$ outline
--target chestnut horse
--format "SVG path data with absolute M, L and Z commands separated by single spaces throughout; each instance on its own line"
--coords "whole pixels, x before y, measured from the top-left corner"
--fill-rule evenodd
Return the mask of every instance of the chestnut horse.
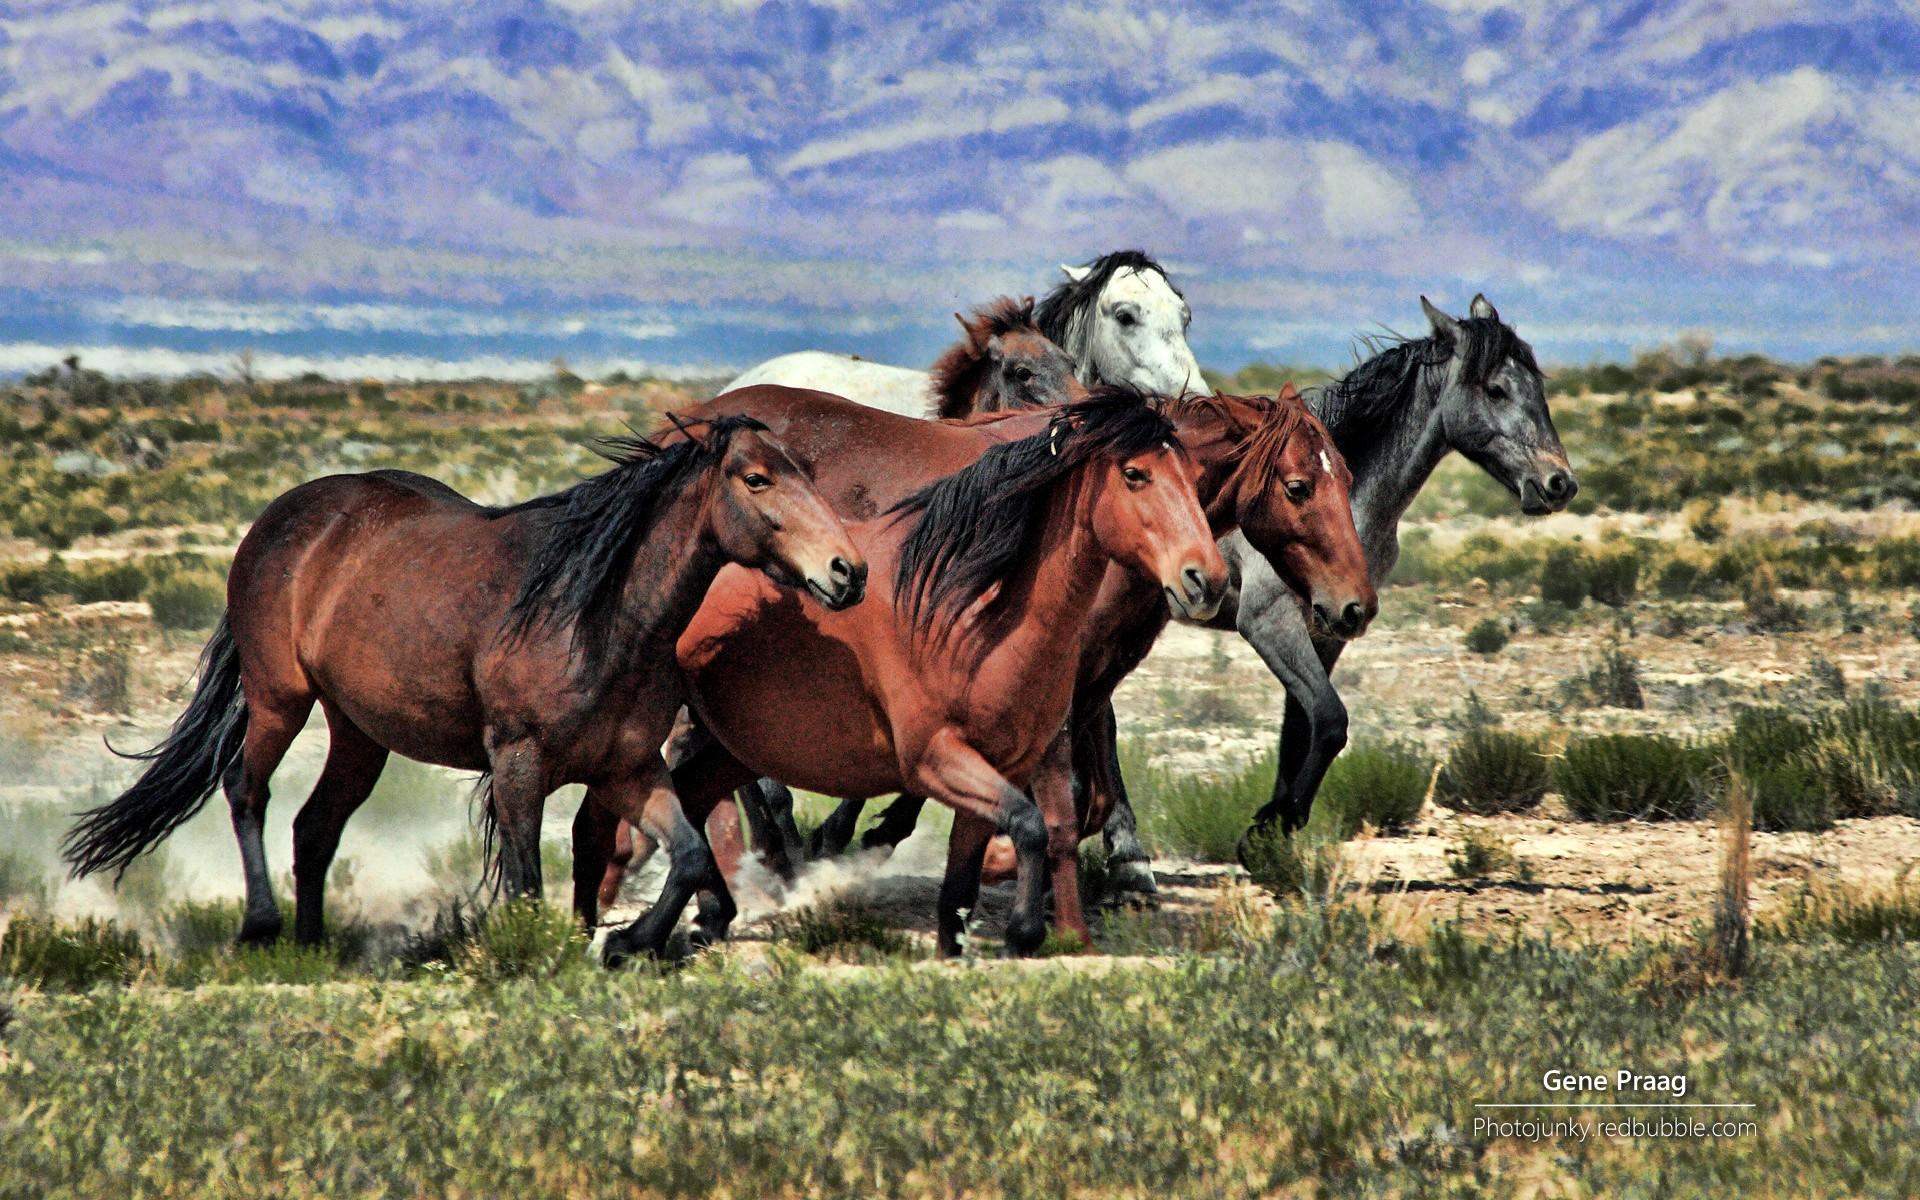
M 65 847 L 78 875 L 126 865 L 192 815 L 224 783 L 245 868 L 248 901 L 241 940 L 270 941 L 281 932 L 261 837 L 270 776 L 318 700 L 327 716 L 331 744 L 323 771 L 295 822 L 296 936 L 307 944 L 321 939 L 324 878 L 346 821 L 370 793 L 390 753 L 487 774 L 489 827 L 498 826 L 502 878 L 509 895 L 541 894 L 540 822 L 545 796 L 564 783 L 585 783 L 594 802 L 637 822 L 667 844 L 688 885 L 718 876 L 703 835 L 684 818 L 658 751 L 684 698 L 672 647 L 723 565 L 738 564 L 807 591 L 831 610 L 853 606 L 864 593 L 866 566 L 844 527 L 777 439 L 753 418 L 722 417 L 665 449 L 639 438 L 610 442 L 615 468 L 565 491 L 508 508 L 484 509 L 427 477 L 394 470 L 326 477 L 293 489 L 268 506 L 239 546 L 228 581 L 228 610 L 204 654 L 192 703 L 127 793 L 81 816 Z M 677 920 L 690 893 L 669 892 L 632 937 L 657 946 Z
M 1215 536 L 1240 529 L 1300 590 L 1330 612 L 1356 605 L 1369 615 L 1376 605 L 1348 508 L 1345 467 L 1319 425 L 1290 390 L 1278 398 L 1190 396 L 1161 403 L 1199 470 L 1196 488 Z M 978 454 L 984 440 L 1029 436 L 1050 426 L 1054 414 L 1030 411 L 999 415 L 965 426 L 910 421 L 815 392 L 758 387 L 724 395 L 699 411 L 754 415 L 768 422 L 813 469 L 822 492 L 842 515 L 862 516 Z M 1105 678 L 1107 692 L 1137 663 L 1167 620 L 1159 589 L 1112 570 L 1103 597 L 1117 615 L 1109 635 L 1090 638 L 1080 669 L 1082 685 Z M 609 904 L 624 876 L 630 845 L 599 842 L 590 834 L 576 836 L 576 904 L 588 903 L 598 865 L 607 863 L 600 902 Z M 724 853 L 725 829 L 716 829 L 716 850 Z M 1075 713 L 1092 701 L 1075 696 Z M 1104 717 L 1104 691 L 1094 709 Z M 757 841 L 766 826 L 755 820 Z
M 678 645 L 698 724 L 710 737 L 675 768 L 674 781 L 695 821 L 728 791 L 760 774 L 845 796 L 907 790 L 937 798 L 957 811 L 939 912 L 940 948 L 958 950 L 963 910 L 973 905 L 982 853 L 996 828 L 1011 836 L 1020 869 L 1008 945 L 1031 951 L 1045 933 L 1040 876 L 1051 875 L 1059 923 L 1086 936 L 1077 905 L 1077 824 L 1067 789 L 1026 790 L 1064 722 L 1087 637 L 1107 624 L 1099 599 L 1111 564 L 1145 578 L 1183 612 L 1204 617 L 1227 587 L 1226 571 L 1193 491 L 1190 460 L 1166 418 L 1134 393 L 1109 391 L 1044 415 L 1040 431 L 1012 442 L 982 431 L 897 418 L 819 394 L 760 387 L 720 398 L 713 407 L 790 397 L 815 405 L 812 422 L 882 423 L 943 434 L 943 466 L 975 460 L 850 530 L 875 566 L 875 601 L 847 614 L 808 613 L 741 572 L 724 572 Z M 594 865 L 579 847 L 612 843 L 614 814 L 588 802 L 576 828 L 576 900 L 589 893 Z M 607 942 L 610 956 L 624 948 L 617 933 Z

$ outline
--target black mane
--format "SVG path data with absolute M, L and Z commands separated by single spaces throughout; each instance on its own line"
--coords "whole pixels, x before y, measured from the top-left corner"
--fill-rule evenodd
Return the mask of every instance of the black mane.
M 888 510 L 894 514 L 917 514 L 919 519 L 902 545 L 895 581 L 896 597 L 915 629 L 925 632 L 942 614 L 953 619 L 1014 569 L 1038 534 L 1046 515 L 1049 487 L 1098 454 L 1133 455 L 1162 442 L 1176 444 L 1173 424 L 1137 390 L 1124 387 L 1099 387 L 1085 401 L 1061 407 L 1045 432 L 992 448 L 975 463 L 908 496 Z
M 489 509 L 488 516 L 499 517 L 548 509 L 561 509 L 536 530 L 537 544 L 507 618 L 508 633 L 518 639 L 537 629 L 572 627 L 572 649 L 594 665 L 607 653 L 612 611 L 626 583 L 636 555 L 659 509 L 720 458 L 734 431 L 766 429 L 761 422 L 746 416 L 727 416 L 706 423 L 705 437 L 689 437 L 664 447 L 640 436 L 603 439 L 597 448 L 617 466 L 562 491 L 511 506 Z
M 1316 390 L 1315 413 L 1337 437 L 1342 429 L 1372 422 L 1409 404 L 1423 375 L 1431 373 L 1437 388 L 1439 375 L 1456 353 L 1453 336 L 1434 334 L 1424 338 L 1372 337 L 1362 339 L 1361 345 L 1373 354 L 1342 377 Z M 1467 317 L 1455 322 L 1465 343 L 1462 377 L 1467 386 L 1483 386 L 1509 357 L 1537 375 L 1540 371 L 1531 348 L 1513 329 L 1495 318 Z
M 1141 249 L 1129 249 L 1111 252 L 1092 261 L 1085 276 L 1078 280 L 1065 280 L 1045 296 L 1035 309 L 1034 321 L 1047 338 L 1079 357 L 1078 352 L 1067 341 L 1077 319 L 1091 307 L 1117 271 L 1128 268 L 1138 271 L 1151 270 L 1161 275 L 1176 294 L 1184 297 L 1158 262 Z

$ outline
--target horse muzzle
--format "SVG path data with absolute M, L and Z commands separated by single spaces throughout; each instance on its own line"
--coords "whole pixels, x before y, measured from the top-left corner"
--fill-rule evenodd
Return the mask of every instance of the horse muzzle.
M 1364 604 L 1358 600 L 1350 600 L 1343 604 L 1325 604 L 1315 601 L 1312 606 L 1316 623 L 1324 632 L 1339 640 L 1353 640 L 1364 633 L 1378 610 L 1377 600 Z
M 854 561 L 835 555 L 822 575 L 808 574 L 805 582 L 807 590 L 825 607 L 832 611 L 840 611 L 851 607 L 863 600 L 869 568 L 864 561 Z
M 1578 482 L 1570 469 L 1563 467 L 1553 467 L 1526 477 L 1521 481 L 1520 496 L 1522 511 L 1529 515 L 1542 515 L 1564 510 L 1579 491 Z
M 1181 569 L 1175 582 L 1162 585 L 1171 609 L 1176 616 L 1186 620 L 1203 621 L 1211 619 L 1219 610 L 1225 598 L 1228 577 L 1223 573 L 1210 573 L 1201 565 L 1189 564 Z

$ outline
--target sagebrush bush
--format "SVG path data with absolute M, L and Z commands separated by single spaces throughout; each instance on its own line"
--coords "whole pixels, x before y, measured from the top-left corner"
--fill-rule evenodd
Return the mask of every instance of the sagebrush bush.
M 14 916 L 0 936 L 0 974 L 51 991 L 83 991 L 102 983 L 127 983 L 150 961 L 137 933 L 112 921 L 89 917 L 69 925 L 50 917 L 25 913 Z
M 39 856 L 26 850 L 9 847 L 0 849 L 0 912 L 11 910 L 37 912 L 45 907 L 50 897 L 52 881 Z
M 1607 734 L 1573 739 L 1553 766 L 1553 783 L 1576 818 L 1593 821 L 1688 819 L 1699 815 L 1708 783 L 1710 760 L 1703 750 L 1668 737 L 1627 734 Z
M 1479 654 L 1490 655 L 1498 652 L 1508 644 L 1510 636 L 1505 622 L 1489 616 L 1477 622 L 1467 630 L 1463 642 L 1469 651 Z
M 1588 596 L 1598 603 L 1617 608 L 1631 603 L 1637 594 L 1641 560 L 1639 552 L 1629 547 L 1598 554 L 1588 561 Z
M 769 924 L 774 940 L 790 944 L 810 955 L 840 958 L 864 959 L 873 955 L 892 956 L 910 953 L 913 944 L 905 934 L 893 928 L 871 906 L 847 896 L 833 896 L 819 902 L 777 914 Z
M 1490 830 L 1470 828 L 1462 833 L 1459 841 L 1445 852 L 1451 874 L 1458 879 L 1483 879 L 1510 872 L 1527 879 L 1530 873 L 1513 849 L 1511 841 Z
M 494 983 L 512 979 L 548 979 L 591 966 L 586 952 L 588 936 L 571 913 L 528 897 L 497 903 L 481 920 L 477 934 L 458 958 L 461 971 L 481 982 Z
M 1313 904 L 1326 904 L 1336 897 L 1345 876 L 1345 860 L 1339 842 L 1303 831 L 1289 837 L 1275 827 L 1251 832 L 1246 837 L 1243 863 L 1252 881 L 1281 899 L 1300 899 Z
M 179 630 L 202 630 L 215 624 L 226 610 L 226 585 L 223 579 L 209 572 L 191 572 L 173 575 L 156 583 L 149 589 L 147 597 L 155 622 L 163 628 Z
M 1256 811 L 1270 800 L 1278 763 L 1274 750 L 1229 771 L 1203 773 L 1173 772 L 1149 764 L 1144 745 L 1134 740 L 1122 745 L 1122 769 L 1143 837 L 1157 853 L 1185 855 L 1212 862 L 1234 862 L 1237 848 Z
M 1920 940 L 1920 887 L 1911 873 L 1904 873 L 1887 884 L 1810 883 L 1793 894 L 1773 915 L 1756 923 L 1756 935 L 1772 941 L 1803 941 L 1823 936 L 1851 944 Z
M 1438 804 L 1460 811 L 1483 815 L 1527 810 L 1536 806 L 1546 793 L 1549 782 L 1548 766 L 1538 739 L 1488 726 L 1470 729 L 1451 743 L 1448 757 L 1434 784 L 1434 799 Z
M 1559 604 L 1569 609 L 1578 609 L 1588 596 L 1590 583 L 1589 564 L 1586 554 L 1577 544 L 1561 543 L 1551 547 L 1543 557 L 1539 573 L 1539 591 L 1542 599 Z
M 1353 744 L 1333 762 L 1315 799 L 1310 825 L 1337 839 L 1347 839 L 1367 825 L 1388 831 L 1405 828 L 1418 815 L 1428 788 L 1432 762 L 1425 753 L 1412 745 L 1395 743 L 1382 745 Z

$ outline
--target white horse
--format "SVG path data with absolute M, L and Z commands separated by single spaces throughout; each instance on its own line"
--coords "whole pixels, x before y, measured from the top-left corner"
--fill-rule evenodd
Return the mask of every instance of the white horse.
M 1112 252 L 1081 266 L 1061 265 L 1065 280 L 1039 304 L 1035 316 L 1040 329 L 1075 360 L 1077 377 L 1085 384 L 1128 384 L 1150 393 L 1210 392 L 1185 337 L 1192 311 L 1159 264 L 1139 250 Z M 779 356 L 746 370 L 723 389 L 728 391 L 755 384 L 775 384 L 820 390 L 901 415 L 925 416 L 929 410 L 930 378 L 927 372 L 810 349 Z

